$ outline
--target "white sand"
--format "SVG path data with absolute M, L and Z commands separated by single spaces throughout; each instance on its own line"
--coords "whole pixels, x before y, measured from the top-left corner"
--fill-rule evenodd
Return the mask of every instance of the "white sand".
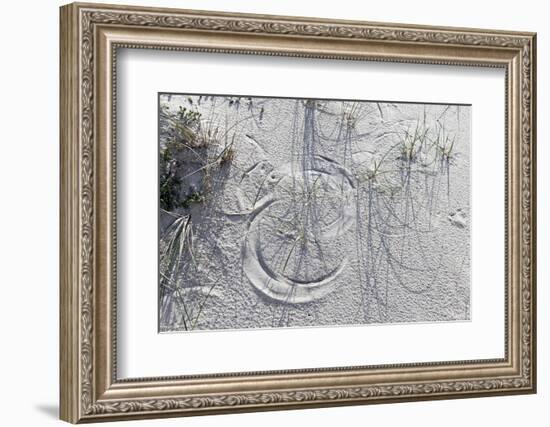
M 208 146 L 208 159 L 215 159 L 229 144 L 234 150 L 234 158 L 221 166 L 212 167 L 203 202 L 175 210 L 176 214 L 192 214 L 193 261 L 182 255 L 183 269 L 178 277 L 179 297 L 161 303 L 161 331 L 183 330 L 184 308 L 194 329 L 228 329 L 362 324 L 371 323 L 456 321 L 469 319 L 470 295 L 470 172 L 470 107 L 460 106 L 327 101 L 307 102 L 301 100 L 242 98 L 230 104 L 226 97 L 203 98 L 180 95 L 162 96 L 161 103 L 174 112 L 181 106 L 201 112 L 203 128 L 218 129 L 216 142 Z M 172 220 L 161 214 L 161 232 Z M 161 131 L 161 148 L 168 133 Z

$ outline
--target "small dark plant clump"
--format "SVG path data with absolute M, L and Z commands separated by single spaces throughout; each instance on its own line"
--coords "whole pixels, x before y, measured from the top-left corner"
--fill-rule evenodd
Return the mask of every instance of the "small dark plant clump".
M 160 195 L 160 207 L 167 211 L 172 211 L 178 207 L 182 207 L 181 194 L 182 179 L 178 175 L 178 171 L 182 168 L 181 153 L 190 151 L 190 147 L 196 146 L 197 136 L 197 130 L 200 125 L 200 113 L 181 107 L 177 113 L 170 113 L 167 111 L 163 111 L 161 117 L 172 131 L 170 135 L 170 139 L 165 145 L 160 155 L 159 169 L 160 173 L 159 179 Z
M 414 131 L 414 135 L 407 132 L 401 144 L 401 159 L 410 162 L 414 162 L 421 151 L 423 146 L 424 140 L 426 139 L 427 129 L 423 132 L 418 128 Z
M 229 163 L 232 162 L 235 156 L 235 149 L 231 146 L 224 150 L 220 158 L 220 165 L 224 165 Z
M 173 174 L 171 174 L 161 179 L 160 188 L 160 207 L 164 210 L 171 211 L 177 207 L 178 192 L 181 182 L 182 181 Z
M 160 207 L 169 212 L 179 208 L 188 209 L 191 204 L 203 202 L 210 185 L 210 176 L 212 168 L 216 166 L 220 168 L 230 164 L 235 159 L 236 151 L 233 145 L 234 141 L 226 145 L 222 152 L 214 158 L 208 158 L 209 145 L 217 146 L 220 137 L 218 127 L 214 128 L 207 123 L 201 123 L 201 114 L 195 110 L 181 107 L 175 112 L 170 112 L 166 109 L 161 112 L 161 124 L 166 130 L 168 137 L 160 156 Z M 198 174 L 202 175 L 201 182 L 197 189 L 196 184 L 190 184 L 188 177 Z M 232 99 L 231 105 L 237 107 L 239 98 Z M 193 101 L 189 99 L 189 104 L 193 105 Z
M 201 115 L 198 111 L 190 110 L 184 107 L 180 106 L 177 115 L 179 119 L 182 126 L 192 127 L 192 126 L 196 125 L 201 116 Z
M 191 204 L 203 202 L 204 200 L 204 196 L 202 193 L 198 192 L 193 192 L 184 199 L 181 203 L 181 207 L 188 208 L 189 208 Z
M 343 115 L 343 119 L 345 122 L 348 129 L 355 129 L 357 121 L 357 118 L 350 112 L 348 113 L 344 113 Z
M 440 153 L 441 157 L 443 161 L 449 162 L 454 154 L 453 149 L 455 140 L 453 138 L 452 140 L 448 137 L 446 137 L 443 143 L 438 144 L 438 149 Z

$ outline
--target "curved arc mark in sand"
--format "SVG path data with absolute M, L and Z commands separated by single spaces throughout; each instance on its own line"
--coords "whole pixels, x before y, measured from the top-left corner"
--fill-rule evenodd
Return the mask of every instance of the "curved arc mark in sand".
M 314 279 L 310 280 L 293 279 L 271 268 L 262 253 L 258 224 L 265 212 L 280 203 L 272 192 L 258 200 L 255 208 L 250 214 L 251 216 L 248 233 L 243 245 L 242 258 L 244 272 L 255 288 L 270 298 L 285 303 L 306 303 L 323 297 L 333 291 L 339 285 L 335 280 L 347 266 L 347 260 L 345 256 L 338 266 Z M 318 156 L 314 156 L 314 165 L 306 171 L 327 175 L 333 179 L 337 176 L 345 182 L 347 187 L 346 192 L 354 191 L 356 186 L 350 172 L 333 160 Z M 349 198 L 343 206 L 339 217 L 324 227 L 323 231 L 320 235 L 323 240 L 337 238 L 355 223 L 355 211 L 351 203 L 353 198 Z M 285 178 L 293 175 L 292 165 L 288 163 L 270 172 L 272 177 L 271 183 L 277 184 Z

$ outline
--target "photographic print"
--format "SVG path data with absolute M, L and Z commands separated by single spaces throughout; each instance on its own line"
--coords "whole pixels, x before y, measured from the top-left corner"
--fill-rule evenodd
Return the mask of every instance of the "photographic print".
M 159 328 L 161 332 L 433 322 L 466 321 L 470 319 L 470 105 L 351 100 L 265 97 L 233 95 L 159 93 Z
M 537 37 L 535 32 L 384 23 L 134 6 L 72 3 L 61 7 L 59 18 L 60 195 L 59 254 L 60 419 L 73 423 L 96 422 L 523 394 L 537 393 L 536 119 Z

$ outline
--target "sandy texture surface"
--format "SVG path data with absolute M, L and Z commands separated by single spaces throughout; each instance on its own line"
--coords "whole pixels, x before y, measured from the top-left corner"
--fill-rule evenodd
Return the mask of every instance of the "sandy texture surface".
M 159 126 L 161 207 L 159 216 L 160 254 L 160 331 L 293 327 L 408 322 L 468 321 L 470 313 L 470 106 L 211 96 L 164 94 L 160 96 Z

